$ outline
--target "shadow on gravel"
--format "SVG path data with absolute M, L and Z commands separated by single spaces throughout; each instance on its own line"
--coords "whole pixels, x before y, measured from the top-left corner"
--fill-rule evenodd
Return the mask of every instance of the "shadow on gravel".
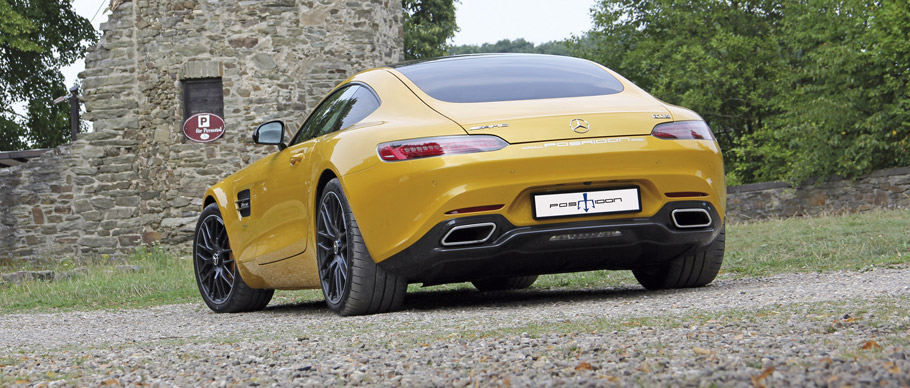
M 602 301 L 606 299 L 622 300 L 641 297 L 649 292 L 640 288 L 612 288 L 608 289 L 560 289 L 556 290 L 542 289 L 532 289 L 515 291 L 483 292 L 467 289 L 448 291 L 425 291 L 408 293 L 402 310 L 431 311 L 435 310 L 460 309 L 471 307 L 498 307 L 546 305 L 564 303 L 574 303 L 592 300 Z
M 521 307 L 567 303 L 578 303 L 588 301 L 599 301 L 612 300 L 617 302 L 642 299 L 664 295 L 692 292 L 698 292 L 698 289 L 689 289 L 654 291 L 648 291 L 641 288 L 580 289 L 532 289 L 515 291 L 481 292 L 471 289 L 449 290 L 429 290 L 408 293 L 401 311 L 442 311 L 451 309 Z M 265 311 L 273 313 L 331 315 L 323 300 L 270 306 Z
M 275 305 L 270 305 L 263 311 L 271 313 L 308 314 L 312 315 L 323 314 L 331 314 L 323 300 L 319 300 L 317 301 L 298 303 L 294 303 Z

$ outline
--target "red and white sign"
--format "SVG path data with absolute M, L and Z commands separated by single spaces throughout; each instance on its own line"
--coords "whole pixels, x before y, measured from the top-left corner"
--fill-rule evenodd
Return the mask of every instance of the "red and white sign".
M 191 140 L 198 142 L 210 142 L 219 138 L 224 134 L 225 128 L 223 119 L 217 115 L 212 113 L 199 113 L 190 117 L 184 124 L 183 129 L 185 136 Z

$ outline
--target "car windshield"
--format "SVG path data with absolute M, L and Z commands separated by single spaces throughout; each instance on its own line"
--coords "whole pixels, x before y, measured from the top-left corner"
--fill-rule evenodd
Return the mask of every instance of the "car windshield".
M 614 77 L 595 63 L 577 58 L 547 55 L 484 55 L 480 56 L 459 56 L 402 65 L 396 68 L 426 93 L 437 100 L 458 103 L 468 103 L 525 100 L 593 96 L 620 93 L 624 86 Z

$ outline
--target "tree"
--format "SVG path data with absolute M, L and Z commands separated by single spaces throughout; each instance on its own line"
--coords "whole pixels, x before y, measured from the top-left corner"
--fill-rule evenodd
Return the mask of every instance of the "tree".
M 67 118 L 68 108 L 63 105 L 54 106 L 52 99 L 67 94 L 63 77 L 59 69 L 84 56 L 86 51 L 97 39 L 97 35 L 88 20 L 75 13 L 69 0 L 0 0 L 0 150 L 12 150 L 30 147 L 53 147 L 69 140 L 70 133 Z M 24 115 L 17 113 L 13 108 L 16 103 L 26 103 L 26 111 Z
M 700 113 L 711 126 L 724 150 L 729 184 L 782 179 L 797 183 L 813 176 L 824 177 L 831 174 L 853 177 L 877 168 L 910 165 L 910 42 L 910 10 L 904 3 L 879 0 L 846 0 L 826 1 L 804 0 L 698 0 L 600 0 L 593 12 L 595 29 L 572 43 L 573 53 L 599 62 L 618 71 L 661 99 L 688 107 Z
M 449 48 L 449 54 L 454 55 L 482 53 L 534 53 L 558 55 L 570 55 L 568 46 L 565 41 L 552 41 L 536 45 L 522 38 L 514 40 L 505 39 L 492 43 L 485 43 L 481 45 L 467 45 L 453 46 Z
M 455 18 L 455 0 L 401 0 L 404 11 L 404 19 L 403 23 L 404 33 L 405 58 L 409 60 L 413 59 L 437 57 L 446 55 L 447 42 L 451 39 L 458 30 Z
M 821 3 L 809 1 L 790 4 L 784 11 L 781 36 L 786 38 L 788 69 L 781 76 L 781 83 L 788 86 L 773 100 L 779 113 L 769 119 L 766 126 L 748 139 L 744 152 L 753 155 L 753 163 L 740 166 L 741 170 L 753 171 L 758 180 L 783 179 L 799 182 L 813 176 L 824 177 L 831 175 L 854 177 L 878 168 L 910 165 L 910 44 L 907 39 L 910 34 L 910 10 L 906 5 L 888 1 L 846 0 Z
M 654 95 L 668 102 L 688 107 L 700 113 L 710 125 L 723 149 L 728 151 L 741 145 L 742 137 L 755 131 L 775 109 L 769 100 L 777 93 L 777 85 L 772 81 L 784 66 L 778 55 L 778 41 L 769 38 L 780 15 L 777 5 L 765 0 L 730 2 L 720 0 L 710 1 L 654 0 L 645 2 L 634 0 L 607 0 L 599 2 L 593 11 L 595 29 L 575 41 L 572 47 L 575 53 L 601 63 L 617 71 Z M 725 151 L 725 161 L 728 166 L 735 166 L 743 160 L 743 155 Z

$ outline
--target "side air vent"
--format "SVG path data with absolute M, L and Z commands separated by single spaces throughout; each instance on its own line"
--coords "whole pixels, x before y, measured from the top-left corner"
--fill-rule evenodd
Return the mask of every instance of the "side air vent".
M 250 193 L 249 189 L 241 191 L 237 193 L 237 200 L 235 203 L 238 211 L 242 217 L 249 217 L 251 213 Z

